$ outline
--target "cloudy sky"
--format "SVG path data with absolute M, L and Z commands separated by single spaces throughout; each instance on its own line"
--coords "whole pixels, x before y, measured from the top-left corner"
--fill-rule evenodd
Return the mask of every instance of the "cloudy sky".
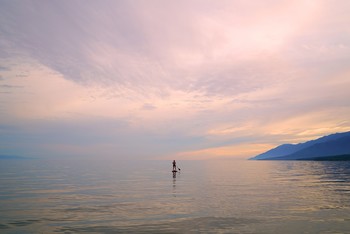
M 203 159 L 219 157 L 247 158 L 283 143 L 298 143 L 335 132 L 350 131 L 350 2 L 346 0 L 276 0 L 254 1 L 232 0 L 211 1 L 207 0 L 189 1 L 137 0 L 131 1 L 49 0 L 0 0 L 0 155 L 14 155 L 36 157 L 96 157 L 142 159 Z

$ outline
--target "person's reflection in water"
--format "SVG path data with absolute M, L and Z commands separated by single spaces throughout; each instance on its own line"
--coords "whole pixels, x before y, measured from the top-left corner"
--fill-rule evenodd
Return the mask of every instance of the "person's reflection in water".
M 176 172 L 174 172 L 173 175 L 173 196 L 176 197 Z

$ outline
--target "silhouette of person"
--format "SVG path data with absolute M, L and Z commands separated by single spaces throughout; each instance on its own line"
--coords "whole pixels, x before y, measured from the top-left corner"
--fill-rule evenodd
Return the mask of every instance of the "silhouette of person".
M 173 165 L 173 171 L 176 171 L 176 161 L 174 159 L 172 163 Z

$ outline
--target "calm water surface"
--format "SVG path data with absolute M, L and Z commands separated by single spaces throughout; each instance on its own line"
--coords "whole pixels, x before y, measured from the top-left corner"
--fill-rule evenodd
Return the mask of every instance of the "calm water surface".
M 350 162 L 262 161 L 229 160 L 223 161 L 186 161 L 178 162 L 181 171 L 173 179 L 171 161 L 121 162 L 114 161 L 32 160 L 0 160 L 0 233 L 219 233 L 350 233 Z

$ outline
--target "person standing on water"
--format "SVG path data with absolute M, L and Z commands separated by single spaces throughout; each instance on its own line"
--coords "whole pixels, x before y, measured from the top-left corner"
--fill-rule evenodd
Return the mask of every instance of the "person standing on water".
M 172 163 L 173 165 L 173 171 L 176 171 L 176 161 L 174 159 Z

